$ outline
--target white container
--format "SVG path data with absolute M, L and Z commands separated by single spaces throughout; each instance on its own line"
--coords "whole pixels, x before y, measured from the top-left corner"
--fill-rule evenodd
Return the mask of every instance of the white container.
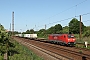
M 18 34 L 19 37 L 22 37 L 22 34 Z
M 15 34 L 15 36 L 18 36 L 18 34 Z
M 37 34 L 24 34 L 25 39 L 26 38 L 35 39 L 37 38 Z
M 37 38 L 37 34 L 30 34 L 30 38 L 32 39 L 36 39 Z
M 29 38 L 30 38 L 30 34 L 24 34 L 24 37 Z

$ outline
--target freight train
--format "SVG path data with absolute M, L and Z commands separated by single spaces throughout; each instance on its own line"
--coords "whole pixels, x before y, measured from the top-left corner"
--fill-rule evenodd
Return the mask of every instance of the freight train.
M 75 43 L 76 39 L 75 39 L 73 34 L 49 34 L 48 36 L 48 40 L 45 40 L 45 41 L 53 43 L 55 43 L 63 45 L 75 45 Z M 14 36 L 17 36 L 31 39 L 37 39 L 37 34 L 17 34 Z

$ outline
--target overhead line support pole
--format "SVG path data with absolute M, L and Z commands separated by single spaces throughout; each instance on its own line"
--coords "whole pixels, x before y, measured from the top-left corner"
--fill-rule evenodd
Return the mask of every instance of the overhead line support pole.
M 81 32 L 82 28 L 81 30 L 82 26 L 81 24 L 82 16 L 80 14 L 80 41 L 82 36 L 82 30 Z
M 10 24 L 10 32 L 11 30 L 11 22 Z
M 12 37 L 14 33 L 14 12 L 12 12 Z
M 46 35 L 46 23 L 45 25 L 45 37 Z

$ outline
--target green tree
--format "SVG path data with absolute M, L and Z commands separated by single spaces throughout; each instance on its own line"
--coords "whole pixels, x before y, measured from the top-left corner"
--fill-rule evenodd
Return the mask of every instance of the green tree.
M 23 34 L 32 34 L 36 32 L 32 29 L 29 29 L 31 30 L 27 30 L 26 32 L 23 32 Z
M 62 27 L 60 24 L 56 24 L 58 25 L 55 25 L 55 33 L 61 33 Z
M 65 34 L 69 33 L 69 28 L 70 27 L 66 26 L 62 28 L 62 33 L 67 33 Z
M 34 32 L 34 30 L 32 29 L 30 29 L 30 33 L 33 34 Z
M 47 31 L 48 34 L 54 34 L 55 33 L 55 29 L 52 25 L 52 27 L 50 27 Z
M 29 34 L 31 32 L 28 30 L 24 33 Z
M 84 28 L 85 31 L 90 30 L 90 26 L 85 26 L 85 30 Z
M 55 26 L 50 27 L 47 31 L 48 34 L 52 34 L 61 33 L 62 27 L 60 24 L 56 24 Z
M 80 21 L 79 21 L 75 18 L 73 18 L 69 23 L 69 33 L 72 33 L 77 34 L 81 32 L 79 31 L 80 29 Z M 81 22 L 82 28 L 81 27 L 82 30 L 82 34 L 84 32 L 84 28 L 85 28 L 84 24 Z
M 12 42 L 11 44 L 10 34 L 11 32 L 10 31 L 6 31 L 6 29 L 4 29 L 4 28 L 0 23 L 0 58 L 1 56 L 4 57 L 3 56 L 6 52 L 7 58 L 8 60 L 8 55 L 14 54 L 16 51 L 14 48 L 15 48 L 15 46 Z M 3 59 L 4 58 L 2 58 L 2 59 Z
M 14 36 L 16 34 L 20 34 L 22 32 L 14 31 Z
M 10 36 L 8 32 L 7 32 L 5 28 L 4 30 L 4 28 L 0 23 L 0 52 L 2 55 L 6 53 L 7 55 L 7 60 L 8 58 L 8 53 L 9 43 L 10 37 L 8 36 Z
M 88 27 L 85 27 L 84 36 L 85 37 L 89 37 L 90 35 L 90 26 L 86 26 Z
M 46 31 L 45 29 L 40 29 L 37 33 L 39 37 L 45 37 Z
M 89 37 L 90 35 L 90 30 L 88 30 L 84 32 L 84 37 Z

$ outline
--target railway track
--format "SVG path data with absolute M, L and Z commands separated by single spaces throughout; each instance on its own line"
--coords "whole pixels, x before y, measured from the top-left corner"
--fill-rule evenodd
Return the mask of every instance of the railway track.
M 89 56 L 90 58 L 90 55 L 82 53 L 81 54 L 78 52 L 66 49 L 54 46 L 48 45 L 46 45 L 47 47 L 55 49 L 66 52 L 72 54 L 79 56 L 82 56 L 80 57 L 84 56 L 88 58 L 90 59 Z
M 40 48 L 47 49 L 47 50 L 53 50 L 55 53 L 57 53 L 57 54 L 61 54 L 62 56 L 66 56 L 66 57 L 74 57 L 70 59 L 73 59 L 74 58 L 74 59 L 77 59 L 78 60 L 79 57 L 79 60 L 81 60 L 82 59 L 82 57 L 86 57 L 87 60 L 89 60 L 90 59 L 90 55 L 87 54 L 84 54 L 84 53 L 79 53 L 80 52 L 72 51 L 72 50 L 69 50 L 64 48 L 56 47 L 55 45 L 52 45 L 52 44 L 44 44 L 44 43 L 40 43 L 39 45 L 43 45 L 44 47 L 41 47 L 39 46 Z M 67 56 L 71 54 L 71 56 Z M 67 55 L 64 54 L 67 54 Z M 45 48 L 44 47 L 45 47 Z M 63 52 L 63 53 L 62 52 Z M 61 53 L 62 53 L 62 54 Z
M 39 46 L 39 47 L 35 45 L 30 43 L 32 40 L 31 41 L 29 40 L 28 42 L 28 39 L 22 40 L 24 39 L 20 39 L 14 38 L 15 40 L 24 45 L 27 46 L 33 47 L 33 48 L 43 52 L 46 54 L 47 54 L 55 59 L 49 59 L 50 60 L 72 60 L 72 59 L 65 56 L 63 56 L 59 54 L 46 49 L 43 49 L 43 48 Z M 48 59 L 44 59 L 47 60 L 48 60 Z M 20 40 L 21 40 L 21 41 L 20 42 Z M 33 42 L 32 41 L 32 43 L 33 43 Z
M 61 56 L 70 60 L 80 60 L 85 59 L 90 60 L 90 55 L 88 54 L 82 53 L 72 50 L 69 49 L 65 47 L 61 47 L 56 45 L 47 43 L 36 41 L 27 39 L 23 39 L 23 41 L 29 43 L 27 44 L 31 44 L 43 49 L 52 53 L 53 54 L 55 54 L 51 56 L 56 57 L 58 58 L 56 59 L 60 59 L 61 57 L 59 56 Z M 22 39 L 22 38 L 21 37 L 21 39 Z M 47 52 L 47 54 L 48 54 L 48 53 Z
M 65 56 L 63 56 L 57 53 L 51 51 L 46 49 L 44 49 L 42 47 L 37 47 L 28 43 L 25 43 L 28 44 L 30 46 L 34 47 L 35 48 L 45 53 L 47 53 L 49 55 L 59 60 L 62 60 L 62 57 L 64 57 L 63 59 L 65 59 L 65 60 L 71 60 L 71 59 Z M 61 58 L 60 56 L 62 56 Z M 59 57 L 58 57 L 59 56 Z

